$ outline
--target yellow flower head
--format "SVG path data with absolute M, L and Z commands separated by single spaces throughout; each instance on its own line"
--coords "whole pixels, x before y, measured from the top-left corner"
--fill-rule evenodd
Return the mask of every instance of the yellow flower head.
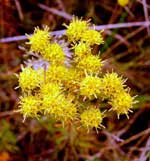
M 65 66 L 51 65 L 50 65 L 46 72 L 46 80 L 49 81 L 56 83 L 61 83 L 65 81 L 67 77 L 68 71 L 66 67 Z
M 38 118 L 39 116 L 39 112 L 41 111 L 40 106 L 41 101 L 40 101 L 38 97 L 32 96 L 26 96 L 21 98 L 19 103 L 20 111 L 23 115 L 25 120 L 26 117 L 34 117 Z
M 75 56 L 78 58 L 82 58 L 86 56 L 91 53 L 91 49 L 89 45 L 89 44 L 81 42 L 80 43 L 75 45 L 73 48 L 74 48 Z
M 102 64 L 101 58 L 100 60 L 98 56 L 91 55 L 87 55 L 89 56 L 85 57 L 78 62 L 77 67 L 79 70 L 84 71 L 86 70 L 87 73 L 95 74 L 100 72 L 102 68 L 103 62 Z
M 131 109 L 133 104 L 137 102 L 135 100 L 134 102 L 134 97 L 130 97 L 132 96 L 130 94 L 126 92 L 123 92 L 119 94 L 116 98 L 111 100 L 110 103 L 112 107 L 112 110 L 115 111 L 116 111 L 116 112 L 118 116 L 118 117 L 122 114 L 126 114 L 127 118 L 128 116 L 128 112 L 132 112 Z
M 102 30 L 101 32 L 99 32 L 95 30 L 85 30 L 83 34 L 82 35 L 81 41 L 88 43 L 91 45 L 97 44 L 98 45 L 105 43 L 104 42 L 103 38 L 101 34 Z
M 56 84 L 49 82 L 50 83 L 45 83 L 41 85 L 40 93 L 42 96 L 45 95 L 53 95 L 51 96 L 55 95 L 59 95 L 61 92 L 60 86 L 57 84 Z
M 123 7 L 127 5 L 129 2 L 129 0 L 118 0 L 118 4 Z
M 42 108 L 43 110 L 45 115 L 51 115 L 57 118 L 60 118 L 58 117 L 62 116 L 63 112 L 63 101 L 61 100 L 64 100 L 64 96 L 62 95 L 43 95 L 42 102 Z
M 87 76 L 81 81 L 80 86 L 80 93 L 81 95 L 89 98 L 90 99 L 93 95 L 96 99 L 98 97 L 96 96 L 100 94 L 101 83 L 101 79 L 97 77 L 91 76 Z
M 69 122 L 75 119 L 77 114 L 77 110 L 75 106 L 76 105 L 72 103 L 67 100 L 64 100 L 63 113 L 62 117 L 59 119 L 63 122 L 65 122 L 63 123 Z
M 44 114 L 53 116 L 54 117 L 58 120 L 64 122 L 70 121 L 74 119 L 75 116 L 77 111 L 75 105 L 73 104 L 64 97 L 65 96 L 61 94 L 61 95 L 54 96 L 50 95 L 44 95 L 43 98 L 43 102 L 42 107 L 44 111 Z
M 38 53 L 40 52 L 41 53 L 49 43 L 50 38 L 49 31 L 48 33 L 49 28 L 46 26 L 44 29 L 44 30 L 39 29 L 38 27 L 36 28 L 35 28 L 34 33 L 31 37 L 29 36 L 28 35 L 29 42 L 27 43 L 31 45 L 31 51 Z
M 65 83 L 64 81 L 65 88 L 69 90 L 69 92 L 72 92 L 70 93 L 77 91 L 79 88 L 79 84 L 81 77 L 80 79 L 80 74 L 77 70 L 73 69 L 69 69 L 68 72 L 66 79 Z
M 65 57 L 63 50 L 59 44 L 58 43 L 54 43 L 52 44 L 48 44 L 45 48 L 41 53 L 41 54 L 43 58 L 44 59 L 49 62 L 54 63 L 52 64 L 57 64 L 59 65 L 64 63 Z
M 103 119 L 102 114 L 99 109 L 94 108 L 90 108 L 86 110 L 80 115 L 81 121 L 81 125 L 82 123 L 83 127 L 88 128 L 86 129 L 96 128 L 96 129 L 100 127 L 100 123 L 101 124 Z
M 102 79 L 102 89 L 101 87 L 102 91 L 101 89 L 102 93 L 102 97 L 107 99 L 114 98 L 124 91 L 124 88 L 122 88 L 126 85 L 123 85 L 124 81 L 121 77 L 119 77 L 117 73 L 111 72 L 113 73 L 109 73 L 105 74 L 105 75 Z
M 90 24 L 86 21 L 81 20 L 77 18 L 73 17 L 72 22 L 68 25 L 64 25 L 67 27 L 66 34 L 68 38 L 68 39 L 70 42 L 74 42 L 80 40 L 81 38 L 82 33 L 86 30 L 88 29 L 89 25 Z
M 38 87 L 39 87 L 39 86 L 43 79 L 44 75 L 40 75 L 41 73 L 41 69 L 37 70 L 34 70 L 30 67 L 26 67 L 28 68 L 24 68 L 22 72 L 20 73 L 19 78 L 19 85 L 23 91 L 30 91 Z

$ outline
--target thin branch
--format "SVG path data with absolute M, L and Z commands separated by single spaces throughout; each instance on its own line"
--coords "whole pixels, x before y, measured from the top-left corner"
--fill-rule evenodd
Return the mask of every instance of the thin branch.
M 149 21 L 148 11 L 146 5 L 147 7 L 146 0 L 143 0 L 143 6 L 145 18 L 145 19 L 148 23 Z M 148 25 L 147 27 L 147 31 L 149 36 L 150 36 L 150 29 Z
M 14 115 L 16 115 L 18 113 L 14 111 L 6 111 L 4 112 L 0 112 L 0 118 L 9 116 Z
M 123 142 L 120 143 L 119 146 L 123 146 L 137 139 L 143 135 L 149 134 L 150 133 L 150 129 L 147 129 L 137 134 L 132 136 L 128 139 Z
M 67 12 L 56 10 L 58 9 L 47 7 L 47 6 L 40 3 L 39 2 L 38 7 L 39 7 L 44 10 L 45 10 L 54 14 L 65 18 L 66 19 L 71 20 L 72 19 L 72 15 L 65 13 Z
M 21 6 L 19 1 L 17 0 L 15 0 L 16 8 L 17 8 L 20 20 L 22 21 L 24 18 Z
M 147 142 L 145 148 L 143 150 L 141 154 L 139 161 L 145 161 L 147 158 L 144 157 L 146 156 L 146 153 L 149 150 L 150 153 L 150 136 Z M 145 158 L 145 159 L 144 159 Z
M 141 5 L 142 4 L 142 0 L 137 0 L 137 3 L 138 1 Z M 150 9 L 150 5 L 146 4 L 146 6 L 149 10 Z
M 146 26 L 150 26 L 150 21 L 146 22 L 148 21 L 144 21 L 142 22 L 135 22 L 125 23 L 111 24 L 105 25 L 95 26 L 93 27 L 97 30 L 100 30 L 113 29 L 118 28 L 126 28 L 133 27 L 144 26 L 148 27 Z M 0 39 L 0 43 L 5 43 L 18 41 L 22 40 L 26 40 L 28 38 L 24 35 L 20 36 L 17 36 L 4 38 Z M 66 30 L 58 30 L 56 31 L 50 32 L 51 35 L 54 36 L 52 35 L 59 36 L 64 35 L 64 34 Z

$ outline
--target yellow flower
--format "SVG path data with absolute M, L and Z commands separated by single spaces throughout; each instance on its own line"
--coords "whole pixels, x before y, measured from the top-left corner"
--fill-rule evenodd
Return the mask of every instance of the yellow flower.
M 46 80 L 49 81 L 56 83 L 60 83 L 64 82 L 67 78 L 68 71 L 66 67 L 64 66 L 54 65 L 50 65 L 46 72 Z
M 129 0 L 118 0 L 118 4 L 123 7 L 127 5 L 129 2 Z
M 74 104 L 69 101 L 65 100 L 64 103 L 63 110 L 63 114 L 61 118 L 59 119 L 64 123 L 69 122 L 75 119 L 77 114 L 77 110 L 75 106 L 75 104 Z
M 23 91 L 30 91 L 38 87 L 39 87 L 39 86 L 43 79 L 44 75 L 41 75 L 41 69 L 37 70 L 34 70 L 30 67 L 26 67 L 28 68 L 24 68 L 22 72 L 20 73 L 19 78 L 19 85 Z
M 136 103 L 136 101 L 134 101 L 134 97 L 131 97 L 129 93 L 125 92 L 123 92 L 118 95 L 117 96 L 114 100 L 113 98 L 109 103 L 111 104 L 112 108 L 112 110 L 116 112 L 118 116 L 118 119 L 120 115 L 123 114 L 125 114 L 128 118 L 128 113 L 131 112 L 132 112 L 131 109 L 134 103 Z
M 68 89 L 70 93 L 73 93 L 78 91 L 79 89 L 79 83 L 81 79 L 80 77 L 80 73 L 75 69 L 72 69 L 72 68 L 68 70 L 68 72 L 65 82 L 64 80 L 64 85 L 66 89 Z
M 56 118 L 56 119 L 65 123 L 65 122 L 70 121 L 74 119 L 77 111 L 75 105 L 73 104 L 64 97 L 64 95 L 60 94 L 62 95 L 44 95 L 43 98 L 42 108 L 43 108 L 45 116 L 46 115 L 50 115 Z
M 102 114 L 99 109 L 93 108 L 94 107 L 90 108 L 84 111 L 80 116 L 81 120 L 81 125 L 82 123 L 83 127 L 87 128 L 88 130 L 92 128 L 100 128 L 100 126 L 102 122 L 103 119 Z
M 125 80 L 123 80 L 120 76 L 119 78 L 118 74 L 113 72 L 114 73 L 109 73 L 105 74 L 105 75 L 102 79 L 102 83 L 100 84 L 102 84 L 101 88 L 102 94 L 102 98 L 111 99 L 109 98 L 114 98 L 124 91 L 124 88 L 122 87 L 126 86 L 124 84 Z
M 44 112 L 45 115 L 51 115 L 57 117 L 55 118 L 59 118 L 63 113 L 63 105 L 62 101 L 64 98 L 64 96 L 63 95 L 59 95 L 55 94 L 57 95 L 43 95 L 42 102 L 42 108 Z
M 88 43 L 91 45 L 97 44 L 98 45 L 105 43 L 104 42 L 102 35 L 101 36 L 102 31 L 100 32 L 99 32 L 95 30 L 85 30 L 83 34 L 82 33 L 81 41 Z
M 34 117 L 38 118 L 40 116 L 39 114 L 41 111 L 40 104 L 41 102 L 39 98 L 34 96 L 24 96 L 26 97 L 21 97 L 20 100 L 19 104 L 20 110 L 19 110 L 23 115 L 25 120 L 26 117 Z
M 81 39 L 81 36 L 84 31 L 88 29 L 89 25 L 90 24 L 86 21 L 81 20 L 77 18 L 73 17 L 72 21 L 69 25 L 65 25 L 67 29 L 66 32 L 66 36 L 67 36 L 69 41 L 72 42 L 73 42 L 77 41 Z
M 82 58 L 86 56 L 91 53 L 91 49 L 89 45 L 89 44 L 81 42 L 78 44 L 77 44 L 73 47 L 75 55 L 77 58 Z
M 61 93 L 61 89 L 59 85 L 57 84 L 56 84 L 49 82 L 50 83 L 45 83 L 41 85 L 40 93 L 42 96 L 45 95 L 53 95 L 51 96 L 55 95 L 59 95 Z
M 91 55 L 87 55 L 89 56 L 85 57 L 78 62 L 77 67 L 79 70 L 84 71 L 86 70 L 87 73 L 95 74 L 100 72 L 102 68 L 103 62 L 102 64 L 101 58 L 100 60 L 98 56 Z
M 97 77 L 91 76 L 87 76 L 81 81 L 80 86 L 80 93 L 83 97 L 84 95 L 86 99 L 87 96 L 90 100 L 93 96 L 96 98 L 97 98 L 97 97 L 100 93 L 101 83 L 101 79 Z
M 32 36 L 28 36 L 29 42 L 27 43 L 31 45 L 31 51 L 38 53 L 40 52 L 41 53 L 49 43 L 50 38 L 49 31 L 48 33 L 49 28 L 46 26 L 44 29 L 44 30 L 39 29 L 39 27 L 35 28 L 34 33 Z
M 52 44 L 48 44 L 45 48 L 41 53 L 41 54 L 44 60 L 45 59 L 47 61 L 51 62 L 49 63 L 57 64 L 59 65 L 64 63 L 65 57 L 63 50 L 59 44 L 58 43 L 54 43 Z

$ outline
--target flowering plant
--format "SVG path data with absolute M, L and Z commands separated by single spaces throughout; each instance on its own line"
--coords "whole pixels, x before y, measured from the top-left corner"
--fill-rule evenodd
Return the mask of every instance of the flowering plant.
M 104 63 L 101 59 L 99 54 L 95 55 L 93 52 L 94 46 L 98 46 L 104 43 L 102 33 L 95 30 L 90 27 L 90 22 L 79 19 L 74 17 L 69 25 L 64 25 L 66 28 L 65 38 L 66 42 L 55 40 L 50 36 L 48 26 L 43 29 L 35 28 L 34 32 L 32 36 L 28 36 L 29 42 L 26 43 L 30 45 L 30 49 L 29 51 L 37 58 L 29 62 L 28 62 L 26 67 L 24 67 L 18 77 L 19 81 L 19 85 L 22 91 L 22 95 L 19 102 L 19 111 L 23 114 L 24 118 L 29 117 L 34 117 L 38 119 L 42 116 L 53 117 L 64 124 L 75 124 L 89 129 L 93 128 L 97 129 L 102 127 L 103 118 L 107 115 L 101 110 L 101 102 L 106 101 L 110 106 L 110 110 L 113 110 L 118 116 L 125 114 L 128 118 L 128 113 L 132 111 L 132 105 L 137 102 L 133 98 L 129 93 L 129 88 L 126 87 L 124 79 L 114 72 L 108 73 L 103 73 L 102 70 Z M 37 61 L 42 62 L 42 65 L 38 64 L 38 68 L 36 65 Z

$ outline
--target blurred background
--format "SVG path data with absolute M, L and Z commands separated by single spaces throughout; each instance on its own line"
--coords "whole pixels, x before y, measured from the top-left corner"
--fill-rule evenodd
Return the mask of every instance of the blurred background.
M 0 0 L 0 161 L 150 161 L 150 0 L 130 0 L 127 5 L 122 6 L 115 0 L 26 0 Z M 89 133 L 86 131 L 77 131 L 74 129 L 70 132 L 58 125 L 53 119 L 43 118 L 42 120 L 28 119 L 23 123 L 23 116 L 13 111 L 18 109 L 17 101 L 21 93 L 19 89 L 14 89 L 18 84 L 17 77 L 13 74 L 22 71 L 20 66 L 26 60 L 24 48 L 25 40 L 25 33 L 31 34 L 36 26 L 48 25 L 51 31 L 64 30 L 63 22 L 67 24 L 70 22 L 72 15 L 78 16 L 86 20 L 90 19 L 97 26 L 103 25 L 105 44 L 99 49 L 102 58 L 107 60 L 105 66 L 106 70 L 114 70 L 127 79 L 127 84 L 131 89 L 132 96 L 138 95 L 137 99 L 139 102 L 134 106 L 133 113 L 129 115 L 129 119 L 122 115 L 119 121 L 113 112 L 109 117 L 104 118 L 105 129 L 100 130 L 98 134 L 93 130 Z M 121 29 L 119 23 L 123 23 Z

